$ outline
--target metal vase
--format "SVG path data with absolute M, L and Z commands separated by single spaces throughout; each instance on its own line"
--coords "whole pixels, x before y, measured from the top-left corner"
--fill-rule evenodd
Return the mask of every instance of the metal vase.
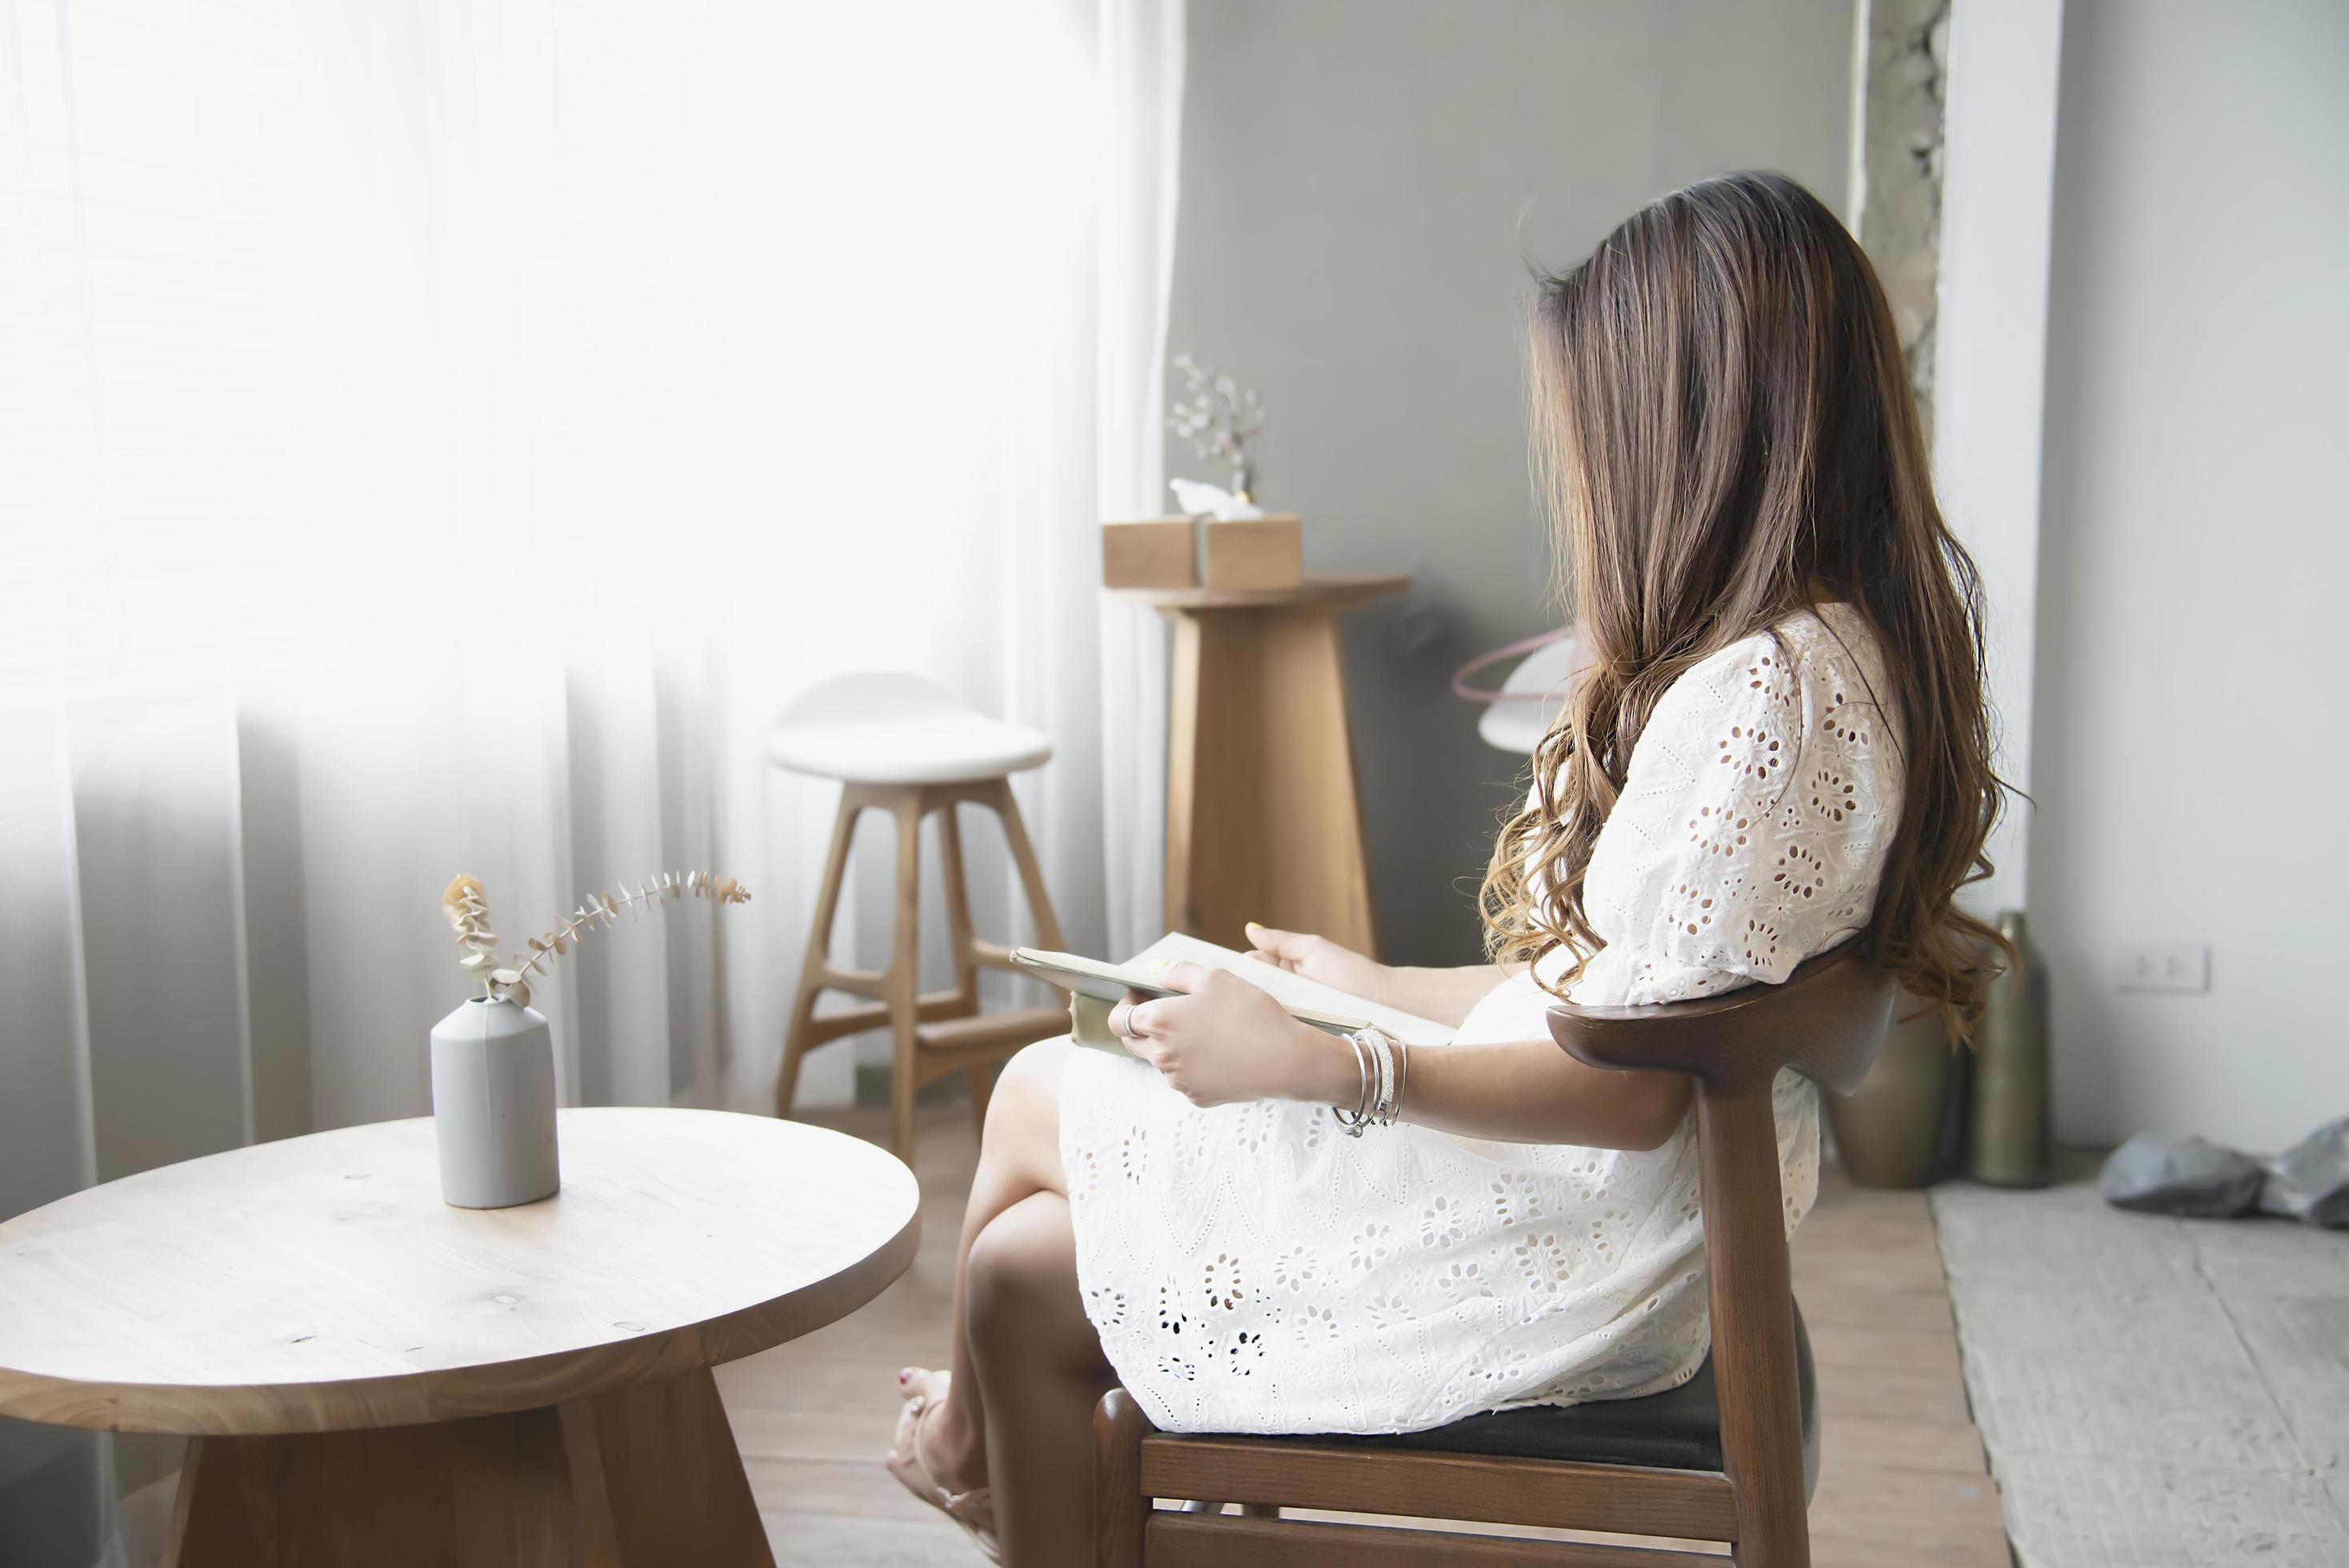
M 2017 950 L 2019 961 L 1993 983 L 1976 1029 L 1976 1068 L 1967 1172 L 1976 1180 L 1992 1185 L 2023 1188 L 2046 1186 L 2054 1171 L 2048 976 L 2044 959 L 2029 943 L 2026 918 L 2021 911 L 2007 911 L 1998 918 L 1999 930 Z
M 1889 1189 L 1923 1188 L 1948 1172 L 1956 1140 L 1951 1119 L 1965 1105 L 1957 1090 L 1962 1064 L 1952 1048 L 1939 1012 L 1903 990 L 1896 1000 L 1893 1024 L 1877 1061 L 1851 1096 L 1824 1095 L 1825 1113 L 1835 1140 L 1837 1160 L 1847 1179 L 1860 1187 Z
M 544 1016 L 513 1001 L 472 999 L 461 1005 L 430 1032 L 433 1107 L 444 1201 L 453 1206 L 483 1210 L 518 1205 L 552 1196 L 560 1187 L 556 1119 L 557 1095 L 550 1031 Z

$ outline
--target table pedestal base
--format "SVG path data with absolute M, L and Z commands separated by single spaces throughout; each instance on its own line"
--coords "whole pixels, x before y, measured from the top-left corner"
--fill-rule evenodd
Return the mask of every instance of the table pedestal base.
M 1377 943 L 1345 696 L 1338 605 L 1313 600 L 1288 606 L 1187 611 L 1176 615 L 1172 669 L 1165 898 L 1169 927 L 1241 951 L 1247 951 L 1247 921 L 1320 935 L 1374 957 Z
M 508 1415 L 362 1431 L 192 1439 L 176 1499 L 166 1563 L 176 1568 L 398 1568 L 428 1563 L 460 1568 L 634 1568 L 657 1563 L 772 1568 L 772 1557 L 715 1383 L 707 1370 L 553 1407 Z

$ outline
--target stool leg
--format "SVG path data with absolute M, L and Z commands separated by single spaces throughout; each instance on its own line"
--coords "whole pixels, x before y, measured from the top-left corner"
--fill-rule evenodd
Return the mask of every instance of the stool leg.
M 968 893 L 956 799 L 949 798 L 936 809 L 942 887 L 956 988 L 963 1016 L 975 1016 L 979 1010 L 975 939 Z
M 969 908 L 956 799 L 949 797 L 938 810 L 938 830 L 942 879 L 958 1006 L 961 1016 L 975 1016 L 979 1010 L 977 951 Z M 984 1065 L 970 1068 L 967 1073 L 976 1130 L 983 1138 L 986 1114 L 993 1080 L 993 1068 Z
M 1065 942 L 1052 910 L 1041 870 L 1008 779 L 994 781 L 988 792 L 988 802 L 998 813 L 1036 926 L 1040 944 L 1048 949 L 1061 949 Z
M 910 1166 L 914 1153 L 914 1104 L 917 1086 L 918 964 L 918 834 L 922 802 L 919 789 L 908 789 L 892 804 L 897 821 L 894 954 L 882 986 L 892 1026 L 893 1045 L 890 1131 L 892 1151 Z
M 793 1005 L 789 1017 L 776 1090 L 778 1117 L 788 1119 L 792 1111 L 801 1064 L 807 1048 L 823 975 L 829 966 L 830 943 L 855 824 L 866 804 L 857 786 L 844 784 L 812 921 Z

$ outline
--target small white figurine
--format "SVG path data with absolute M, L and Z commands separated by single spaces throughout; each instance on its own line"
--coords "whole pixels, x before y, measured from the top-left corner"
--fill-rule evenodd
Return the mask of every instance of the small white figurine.
M 1220 521 L 1258 520 L 1265 515 L 1262 509 L 1243 496 L 1237 496 L 1218 486 L 1201 481 L 1175 479 L 1168 481 L 1182 513 L 1190 517 L 1210 515 Z

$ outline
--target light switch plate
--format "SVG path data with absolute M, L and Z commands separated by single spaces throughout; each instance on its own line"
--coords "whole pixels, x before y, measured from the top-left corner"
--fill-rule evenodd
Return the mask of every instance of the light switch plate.
M 2126 992 L 2203 993 L 2210 988 L 2210 948 L 2207 944 L 2137 943 L 2125 944 L 2116 951 L 2113 971 L 2114 988 Z

